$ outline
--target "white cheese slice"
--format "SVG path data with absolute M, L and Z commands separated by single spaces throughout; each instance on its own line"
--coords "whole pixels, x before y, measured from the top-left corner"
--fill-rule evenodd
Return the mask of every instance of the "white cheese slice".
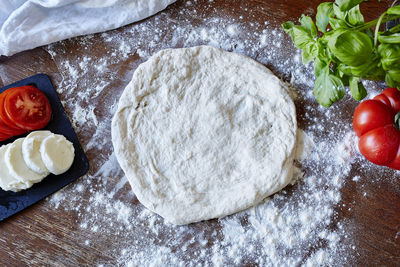
M 20 138 L 13 142 L 7 149 L 5 153 L 5 162 L 12 176 L 17 179 L 23 182 L 28 182 L 35 183 L 40 182 L 43 178 L 47 176 L 47 175 L 40 174 L 33 171 L 28 167 L 23 158 L 22 151 L 22 144 L 25 138 Z
M 32 170 L 40 174 L 47 175 L 50 173 L 49 171 L 43 163 L 40 151 L 40 147 L 43 140 L 52 134 L 50 131 L 36 131 L 30 133 L 24 140 L 22 144 L 22 154 L 26 164 Z
M 32 183 L 28 181 L 22 181 L 13 176 L 10 172 L 9 169 L 6 164 L 5 159 L 5 154 L 7 150 L 11 145 L 12 144 L 10 144 L 0 147 L 0 186 L 3 190 L 8 191 L 13 191 L 15 192 L 26 189 L 30 187 L 31 187 Z
M 54 174 L 57 175 L 61 174 L 67 171 L 71 166 L 74 160 L 74 149 L 73 144 L 69 141 L 63 136 L 61 135 L 52 134 L 43 140 L 40 149 L 41 156 L 44 164 L 49 171 Z

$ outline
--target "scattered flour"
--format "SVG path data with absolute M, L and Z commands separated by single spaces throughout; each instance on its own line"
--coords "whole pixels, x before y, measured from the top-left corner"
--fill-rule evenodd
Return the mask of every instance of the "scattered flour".
M 343 113 L 342 104 L 326 109 L 316 105 L 312 95 L 313 79 L 312 65 L 302 66 L 301 57 L 282 30 L 264 23 L 241 24 L 242 15 L 227 17 L 210 16 L 206 17 L 196 11 L 196 1 L 188 1 L 179 13 L 169 9 L 147 20 L 111 32 L 80 37 L 50 45 L 46 49 L 53 58 L 62 76 L 56 87 L 80 138 L 91 161 L 91 169 L 88 175 L 50 197 L 49 205 L 56 209 L 70 210 L 76 213 L 80 232 L 76 234 L 86 246 L 102 242 L 109 244 L 107 250 L 100 252 L 115 260 L 103 263 L 99 258 L 98 266 L 223 266 L 246 265 L 273 266 L 332 266 L 345 264 L 351 258 L 350 249 L 354 246 L 347 220 L 338 218 L 337 211 L 341 209 L 341 189 L 348 180 L 358 181 L 360 177 L 349 177 L 352 164 L 359 159 L 348 115 Z M 312 150 L 299 148 L 296 163 L 296 183 L 267 199 L 258 206 L 222 219 L 183 226 L 167 225 L 160 217 L 143 208 L 135 197 L 113 153 L 110 130 L 111 121 L 118 99 L 136 67 L 157 51 L 169 47 L 188 47 L 202 44 L 211 45 L 246 55 L 266 65 L 278 76 L 290 83 L 297 106 L 302 111 L 298 113 L 299 126 L 304 130 L 298 134 L 305 148 L 312 146 Z M 104 47 L 104 51 L 87 56 L 92 47 Z M 210 12 L 215 14 L 213 1 L 208 1 Z M 77 53 L 71 53 L 70 47 L 77 47 Z M 120 241 L 110 243 L 110 238 Z

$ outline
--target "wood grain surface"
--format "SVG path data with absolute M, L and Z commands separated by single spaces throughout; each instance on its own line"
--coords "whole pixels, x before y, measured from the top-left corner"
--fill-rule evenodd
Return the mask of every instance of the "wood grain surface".
M 122 242 L 121 237 L 101 236 L 88 247 L 84 242 L 86 233 L 76 223 L 77 213 L 72 210 L 52 209 L 43 201 L 0 223 L 0 266 L 92 266 L 100 262 L 112 265 L 115 256 L 104 251 L 113 242 Z M 385 168 L 379 168 L 364 170 L 357 163 L 352 166 L 351 175 L 360 175 L 362 179 L 362 188 L 350 179 L 342 189 L 342 200 L 336 208 L 339 216 L 336 220 L 346 219 L 350 226 L 348 238 L 356 240 L 357 246 L 351 253 L 353 257 L 349 258 L 348 266 L 400 266 L 400 188 L 400 174 Z M 216 0 L 211 3 L 215 9 L 203 9 L 202 5 L 210 1 L 200 0 L 194 3 L 202 16 L 211 15 L 211 12 L 217 12 L 224 16 L 244 16 L 244 21 L 250 23 L 255 20 L 261 23 L 266 22 L 275 27 L 288 20 L 297 20 L 301 14 L 315 15 L 316 6 L 323 1 L 311 0 L 252 0 L 242 1 Z M 0 87 L 38 73 L 48 74 L 52 79 L 55 86 L 61 83 L 63 78 L 51 56 L 41 47 L 12 56 L 0 58 Z M 392 1 L 379 1 L 372 0 L 362 6 L 367 19 L 375 19 Z M 138 65 L 137 58 L 132 58 L 125 62 L 124 73 L 130 73 Z M 84 52 L 94 56 L 104 49 L 101 42 L 94 41 L 90 51 Z M 177 12 L 185 5 L 185 1 L 178 1 L 166 9 L 171 12 Z M 355 103 L 344 105 L 347 122 L 351 121 L 351 116 Z M 73 43 L 66 42 L 65 49 L 68 53 L 81 53 Z M 297 106 L 300 125 L 308 122 L 301 116 L 305 112 L 303 107 Z M 88 160 L 94 160 L 93 152 L 88 151 Z M 127 195 L 131 188 L 126 185 L 123 190 Z M 281 75 L 272 63 L 269 68 Z M 85 197 L 89 199 L 91 192 L 85 192 Z M 117 85 L 121 87 L 125 83 L 116 81 Z M 290 77 L 280 76 L 287 81 Z M 88 137 L 80 135 L 81 140 Z M 120 30 L 110 31 L 111 34 Z M 251 12 L 252 16 L 245 16 Z M 94 35 L 95 41 L 98 35 Z

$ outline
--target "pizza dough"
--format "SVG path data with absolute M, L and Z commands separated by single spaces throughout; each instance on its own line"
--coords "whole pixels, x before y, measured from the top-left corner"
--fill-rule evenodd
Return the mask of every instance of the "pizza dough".
M 122 95 L 112 122 L 112 140 L 117 158 L 129 181 L 135 194 L 141 203 L 173 224 L 185 224 L 224 216 L 240 211 L 258 203 L 268 196 L 280 190 L 288 184 L 292 177 L 292 169 L 297 128 L 295 107 L 283 84 L 271 71 L 250 58 L 237 54 L 206 46 L 189 48 L 162 50 L 138 67 Z

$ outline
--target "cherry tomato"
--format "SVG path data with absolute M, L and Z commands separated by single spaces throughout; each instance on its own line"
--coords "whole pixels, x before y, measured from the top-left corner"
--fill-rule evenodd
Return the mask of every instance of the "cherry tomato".
M 10 89 L 4 98 L 4 104 L 3 108 L 5 114 L 12 123 L 21 129 L 28 130 L 33 130 L 40 129 L 46 126 L 50 120 L 52 112 L 50 104 L 47 98 L 42 91 L 32 86 L 24 86 Z M 0 106 L 1 108 L 1 101 Z
M 371 100 L 367 100 L 358 105 L 354 112 L 353 123 L 354 130 L 358 137 L 360 137 L 359 144 L 359 150 L 365 157 L 367 159 L 373 163 L 379 165 L 387 166 L 400 171 L 400 91 L 394 88 L 388 88 Z

